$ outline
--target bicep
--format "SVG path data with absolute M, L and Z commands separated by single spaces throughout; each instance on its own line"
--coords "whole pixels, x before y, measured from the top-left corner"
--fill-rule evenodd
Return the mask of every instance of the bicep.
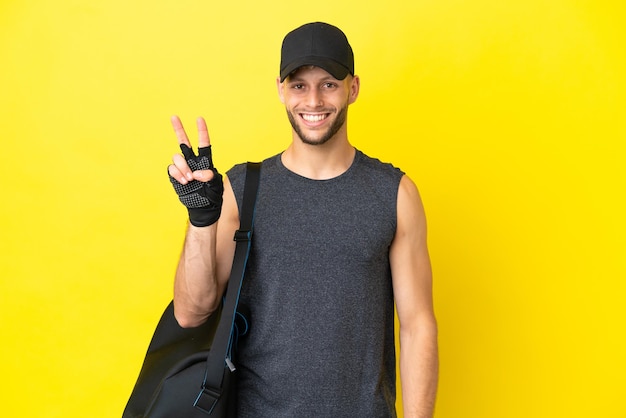
M 235 247 L 234 235 L 239 226 L 239 214 L 238 207 L 232 186 L 227 176 L 224 176 L 224 190 L 222 212 L 217 226 L 216 261 L 216 272 L 220 295 L 222 295 L 230 275 L 234 255 Z
M 426 220 L 422 202 L 417 188 L 410 178 L 404 176 L 400 182 L 397 206 L 397 224 L 396 233 L 390 249 L 390 258 L 394 295 L 401 328 L 414 325 L 422 320 L 430 321 L 434 319 L 432 296 L 432 276 L 430 259 L 427 246 L 426 231 Z

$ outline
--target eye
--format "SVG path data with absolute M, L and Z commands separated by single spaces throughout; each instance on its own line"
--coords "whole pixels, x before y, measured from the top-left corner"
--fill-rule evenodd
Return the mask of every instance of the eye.
M 302 90 L 304 87 L 304 85 L 300 83 L 295 83 L 291 85 L 291 88 L 295 90 Z
M 323 84 L 324 88 L 331 89 L 337 87 L 337 84 L 332 82 L 327 82 Z

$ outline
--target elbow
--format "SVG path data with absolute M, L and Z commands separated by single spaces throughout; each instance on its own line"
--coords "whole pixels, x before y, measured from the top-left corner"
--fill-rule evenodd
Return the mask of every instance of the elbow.
M 432 315 L 422 315 L 411 321 L 400 321 L 400 335 L 411 336 L 418 336 L 430 340 L 436 341 L 438 338 L 438 326 L 436 318 Z
M 176 320 L 178 324 L 181 328 L 193 328 L 197 327 L 201 325 L 205 322 L 208 317 L 202 319 L 197 317 L 193 317 L 188 315 L 177 313 L 175 309 L 175 313 L 174 315 Z
M 194 328 L 199 326 L 206 322 L 211 315 L 218 307 L 213 304 L 203 304 L 202 307 L 196 306 L 192 307 L 186 306 L 182 303 L 177 303 L 176 298 L 174 301 L 174 316 L 178 324 L 182 328 Z
M 195 328 L 200 326 L 205 323 L 212 313 L 203 314 L 205 315 L 184 313 L 178 312 L 175 308 L 174 312 L 174 316 L 178 324 L 182 328 Z

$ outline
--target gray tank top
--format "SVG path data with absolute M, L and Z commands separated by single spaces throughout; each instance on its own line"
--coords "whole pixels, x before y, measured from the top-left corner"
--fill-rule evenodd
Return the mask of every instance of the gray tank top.
M 239 417 L 262 418 L 294 417 L 303 418 L 373 417 L 395 417 L 395 379 L 394 308 L 388 249 L 395 235 L 398 186 L 403 173 L 389 164 L 384 164 L 357 151 L 354 162 L 344 174 L 329 180 L 311 180 L 296 174 L 283 167 L 279 154 L 263 162 L 251 254 L 240 301 L 250 309 L 250 332 L 240 339 L 238 353 L 239 392 Z M 239 206 L 242 198 L 245 165 L 237 165 L 228 172 Z

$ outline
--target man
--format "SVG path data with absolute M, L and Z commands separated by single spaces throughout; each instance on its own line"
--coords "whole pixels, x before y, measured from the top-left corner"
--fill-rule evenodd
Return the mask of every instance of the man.
M 288 34 L 282 44 L 278 93 L 292 127 L 292 142 L 283 153 L 263 161 L 251 255 L 240 301 L 251 310 L 251 331 L 240 340 L 238 353 L 239 393 L 238 414 L 242 417 L 395 417 L 394 300 L 400 323 L 400 366 L 404 417 L 432 417 L 437 384 L 438 365 L 436 320 L 433 311 L 430 261 L 427 248 L 425 215 L 415 184 L 399 170 L 363 154 L 351 145 L 347 136 L 347 108 L 357 99 L 361 82 L 354 72 L 353 52 L 344 33 L 334 26 L 318 22 L 301 26 Z M 229 277 L 235 246 L 233 236 L 238 227 L 245 170 L 243 165 L 234 166 L 224 178 L 222 199 L 222 177 L 212 166 L 209 137 L 204 119 L 197 119 L 200 156 L 196 157 L 179 119 L 173 116 L 172 123 L 184 155 L 175 155 L 168 169 L 172 183 L 189 210 L 190 222 L 175 279 L 175 315 L 182 327 L 198 326 L 217 308 Z

